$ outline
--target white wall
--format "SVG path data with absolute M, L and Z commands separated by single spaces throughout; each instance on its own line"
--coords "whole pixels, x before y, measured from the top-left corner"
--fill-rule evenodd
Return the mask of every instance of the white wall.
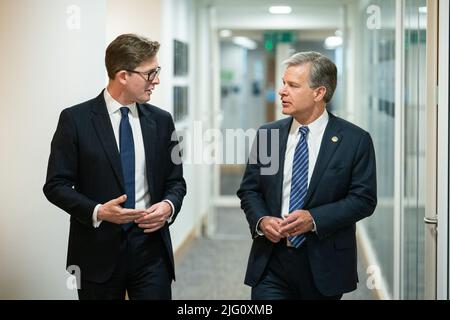
M 159 106 L 166 110 L 171 111 L 169 104 L 164 94 L 165 90 L 169 87 L 170 83 L 166 77 L 167 71 L 167 66 L 164 62 L 164 56 L 172 56 L 172 52 L 163 44 L 164 40 L 162 36 L 162 15 L 163 5 L 162 0 L 130 0 L 126 1 L 120 0 L 107 0 L 106 29 L 106 45 L 115 39 L 118 35 L 126 33 L 136 33 L 149 38 L 162 44 L 158 55 L 158 59 L 162 67 L 161 76 L 161 83 L 153 93 L 150 103 Z
M 200 111 L 201 107 L 198 102 L 199 97 L 196 74 L 198 70 L 198 65 L 205 62 L 198 60 L 195 31 L 196 12 L 193 0 L 165 0 L 162 9 L 162 46 L 166 51 L 161 56 L 160 61 L 164 71 L 162 80 L 167 79 L 168 86 L 163 89 L 164 100 L 173 110 L 173 85 L 188 86 L 188 96 L 189 114 L 187 118 L 175 124 L 176 128 L 179 132 L 187 132 L 192 139 L 193 137 L 194 122 L 204 116 Z M 208 167 L 201 164 L 190 163 L 185 161 L 184 166 L 184 175 L 187 185 L 187 194 L 184 200 L 182 208 L 175 222 L 170 228 L 174 249 L 177 250 L 192 233 L 198 234 L 202 216 L 206 215 L 205 203 L 208 207 L 209 201 L 208 192 L 210 188 L 204 181 L 208 171 Z M 180 77 L 173 77 L 173 43 L 175 39 L 187 43 L 189 59 L 188 75 Z M 184 154 L 199 152 L 195 150 L 191 149 L 183 150 Z
M 3 75 L 0 79 L 1 112 L 0 123 L 0 178 L 1 209 L 0 214 L 0 299 L 69 299 L 75 297 L 76 293 L 67 289 L 65 267 L 69 216 L 49 203 L 42 194 L 51 139 L 55 129 L 60 111 L 64 108 L 96 96 L 104 84 L 105 74 L 103 61 L 105 37 L 105 0 L 48 0 L 44 1 L 26 0 L 17 1 L 7 0 L 0 2 L 0 69 Z M 69 30 L 67 23 L 69 16 L 66 11 L 71 4 L 80 7 L 80 29 Z

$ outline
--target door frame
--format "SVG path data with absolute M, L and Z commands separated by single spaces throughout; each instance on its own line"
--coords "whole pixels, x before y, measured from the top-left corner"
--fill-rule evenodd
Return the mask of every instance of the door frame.
M 450 6 L 447 0 L 441 0 L 439 3 L 439 68 L 438 108 L 437 159 L 437 206 L 438 226 L 437 249 L 437 299 L 449 299 L 449 263 L 448 259 L 449 237 L 448 228 L 449 230 L 449 126 L 449 37 L 449 18 Z
M 437 162 L 437 140 L 438 132 L 437 115 L 438 111 L 437 107 L 438 103 L 437 99 L 438 71 L 438 57 L 439 41 L 438 37 L 439 19 L 439 11 L 438 2 L 434 0 L 427 0 L 427 33 L 426 37 L 427 41 L 427 79 L 427 93 L 426 115 L 427 121 L 426 126 L 427 130 L 426 171 L 426 194 L 425 217 L 428 222 L 425 226 L 424 275 L 424 298 L 428 300 L 432 300 L 436 299 L 436 290 L 437 278 L 436 274 L 437 262 Z
M 404 94 L 405 58 L 404 41 L 405 39 L 403 30 L 404 22 L 404 0 L 396 0 L 395 44 L 396 48 L 395 61 L 395 110 L 397 110 L 395 117 L 395 134 L 394 141 L 395 149 L 400 152 L 395 152 L 394 165 L 395 178 L 394 179 L 394 220 L 393 226 L 394 230 L 393 234 L 394 236 L 393 243 L 394 247 L 393 268 L 394 268 L 393 279 L 394 283 L 393 288 L 393 298 L 397 300 L 401 299 L 402 289 L 403 266 L 404 256 L 403 252 L 404 226 L 403 199 L 404 182 L 403 165 L 405 157 L 404 154 Z

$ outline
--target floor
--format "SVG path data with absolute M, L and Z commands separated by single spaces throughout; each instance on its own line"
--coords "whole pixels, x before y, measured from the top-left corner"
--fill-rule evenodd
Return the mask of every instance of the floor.
M 243 284 L 244 275 L 251 243 L 248 227 L 245 217 L 241 210 L 237 208 L 218 208 L 217 213 L 217 231 L 212 237 L 208 238 L 201 237 L 194 240 L 178 260 L 176 267 L 177 280 L 173 285 L 173 299 L 178 300 L 248 300 L 250 296 L 250 288 Z M 357 290 L 344 295 L 343 300 L 372 300 L 376 298 L 365 284 L 365 268 L 362 261 L 358 261 L 359 276 L 361 280 Z

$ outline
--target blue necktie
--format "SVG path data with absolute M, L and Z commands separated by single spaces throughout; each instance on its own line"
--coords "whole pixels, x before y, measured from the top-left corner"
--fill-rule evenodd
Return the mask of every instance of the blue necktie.
M 127 197 L 127 199 L 123 205 L 124 208 L 128 208 L 135 209 L 135 153 L 133 135 L 128 116 L 129 111 L 129 107 L 121 107 L 120 110 L 122 116 L 119 129 L 119 134 L 120 154 L 125 190 Z M 122 225 L 123 230 L 126 231 L 133 225 L 133 221 Z
M 305 197 L 307 193 L 308 183 L 308 169 L 309 155 L 307 141 L 307 136 L 310 129 L 306 126 L 302 126 L 299 128 L 300 136 L 299 141 L 295 149 L 292 172 L 291 188 L 289 206 L 289 213 L 303 208 Z M 294 247 L 298 248 L 304 242 L 306 238 L 304 234 L 296 236 L 288 237 L 288 239 Z

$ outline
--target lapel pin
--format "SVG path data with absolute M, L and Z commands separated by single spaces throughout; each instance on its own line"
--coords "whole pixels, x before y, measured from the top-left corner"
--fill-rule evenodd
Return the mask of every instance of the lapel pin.
M 332 140 L 333 143 L 337 143 L 339 140 L 340 139 L 336 136 L 333 136 L 331 140 Z

